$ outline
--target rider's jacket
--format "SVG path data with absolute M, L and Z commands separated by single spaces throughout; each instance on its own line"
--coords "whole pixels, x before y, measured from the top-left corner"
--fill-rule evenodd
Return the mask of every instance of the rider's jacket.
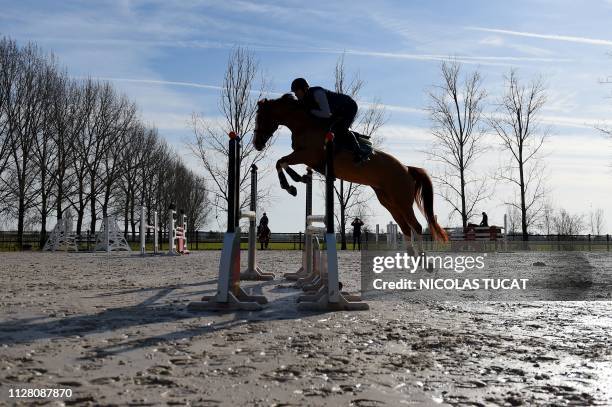
M 330 118 L 348 103 L 352 102 L 352 98 L 350 96 L 331 91 L 321 87 L 316 86 L 314 87 L 310 87 L 307 92 L 304 99 L 307 107 L 313 115 L 322 118 Z

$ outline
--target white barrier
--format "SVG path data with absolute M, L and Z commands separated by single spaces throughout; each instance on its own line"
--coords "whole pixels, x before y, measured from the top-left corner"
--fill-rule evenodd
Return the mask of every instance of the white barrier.
M 142 256 L 146 255 L 146 236 L 148 231 L 151 230 L 153 231 L 154 242 L 153 249 L 153 254 L 157 254 L 159 249 L 158 240 L 158 215 L 157 211 L 153 211 L 153 218 L 154 220 L 152 225 L 148 224 L 146 213 L 146 207 L 141 205 L 140 218 L 140 253 Z
M 43 248 L 43 251 L 55 251 L 59 250 L 70 251 L 68 250 L 78 251 L 78 247 L 76 243 L 76 235 L 73 231 L 73 220 L 70 213 L 66 213 L 63 218 L 58 219 L 57 223 L 48 238 Z
M 94 251 L 104 251 L 108 252 L 115 251 L 131 251 L 131 248 L 117 224 L 116 217 L 112 216 L 103 217 L 103 228 L 96 236 L 96 243 Z

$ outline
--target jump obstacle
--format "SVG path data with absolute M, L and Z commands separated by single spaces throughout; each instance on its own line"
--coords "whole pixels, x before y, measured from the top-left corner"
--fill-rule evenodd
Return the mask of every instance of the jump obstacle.
M 257 246 L 256 248 L 257 238 L 256 222 L 257 214 L 257 192 L 258 168 L 254 163 L 251 167 L 251 175 L 250 198 L 249 211 L 245 212 L 241 212 L 241 218 L 249 218 L 248 251 L 248 262 L 247 269 L 240 274 L 240 279 L 245 280 L 251 280 L 266 281 L 275 279 L 275 274 L 270 272 L 263 272 L 257 264 L 256 259 Z
M 53 251 L 62 250 L 67 251 L 69 250 L 78 251 L 78 247 L 76 241 L 77 235 L 73 231 L 73 219 L 68 211 L 63 218 L 58 219 L 57 223 L 48 238 L 43 248 L 43 251 Z
M 312 266 L 313 259 L 312 236 L 309 232 L 309 227 L 310 225 L 309 218 L 312 214 L 312 176 L 313 172 L 311 168 L 307 168 L 307 173 L 303 176 L 301 181 L 306 184 L 305 222 L 304 237 L 304 250 L 302 256 L 302 263 L 300 269 L 296 272 L 285 273 L 283 277 L 294 282 L 312 275 L 313 270 Z
M 178 215 L 173 205 L 169 208 L 168 227 L 168 239 L 169 249 L 168 254 L 173 255 L 188 254 L 189 252 L 187 248 L 187 218 L 182 210 Z
M 131 248 L 117 224 L 116 217 L 112 216 L 107 216 L 103 218 L 103 228 L 96 236 L 96 243 L 94 251 L 104 251 L 108 252 L 115 251 L 131 251 Z
M 260 310 L 267 302 L 266 296 L 249 295 L 240 286 L 240 231 L 239 221 L 243 216 L 253 220 L 257 215 L 252 211 L 243 212 L 239 210 L 240 152 L 240 140 L 233 131 L 229 136 L 228 183 L 228 213 L 227 230 L 225 234 L 219 269 L 218 286 L 216 295 L 212 297 L 203 297 L 201 301 L 189 303 L 188 309 L 192 311 L 207 310 Z M 369 310 L 368 303 L 360 302 L 357 296 L 353 296 L 341 292 L 339 283 L 336 242 L 334 226 L 334 177 L 333 160 L 334 156 L 333 141 L 333 133 L 329 132 L 326 137 L 325 147 L 326 151 L 325 174 L 326 186 L 325 215 L 307 215 L 307 234 L 312 237 L 309 251 L 306 255 L 307 260 L 318 246 L 317 233 L 324 233 L 327 251 L 325 263 L 319 269 L 325 273 L 320 275 L 322 283 L 316 292 L 300 297 L 297 309 L 318 311 L 335 310 Z M 324 227 L 316 227 L 311 223 L 323 223 Z
M 287 273 L 283 276 L 290 280 L 296 281 L 296 287 L 304 290 L 306 294 L 298 297 L 298 310 L 365 310 L 369 309 L 368 303 L 361 302 L 361 297 L 342 292 L 339 283 L 335 233 L 333 212 L 334 208 L 334 195 L 333 150 L 333 133 L 326 137 L 326 155 L 325 178 L 326 184 L 325 215 L 312 215 L 312 171 L 309 167 L 306 174 L 301 179 L 306 184 L 305 235 L 304 250 L 302 260 L 302 266 L 296 273 Z M 326 249 L 326 256 L 321 254 L 319 236 L 325 235 Z M 322 223 L 324 226 L 316 226 L 315 223 Z
M 149 230 L 153 230 L 154 243 L 153 248 L 153 254 L 157 254 L 159 249 L 158 240 L 158 215 L 157 211 L 153 211 L 153 225 L 148 224 L 146 213 L 146 207 L 141 205 L 140 218 L 140 253 L 142 256 L 146 255 L 146 235 Z
M 251 221 L 255 220 L 257 214 L 253 211 L 240 211 L 240 138 L 233 132 L 229 132 L 228 163 L 228 193 L 227 228 L 224 238 L 219 268 L 217 294 L 211 297 L 205 296 L 201 301 L 191 302 L 188 306 L 188 310 L 194 311 L 205 310 L 260 310 L 268 302 L 265 296 L 247 294 L 240 286 L 240 250 L 241 230 L 239 223 L 241 218 L 246 217 Z M 251 208 L 254 201 L 252 199 Z

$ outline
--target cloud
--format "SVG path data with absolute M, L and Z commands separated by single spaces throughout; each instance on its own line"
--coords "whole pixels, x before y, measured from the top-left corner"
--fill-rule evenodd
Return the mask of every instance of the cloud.
M 503 48 L 503 47 L 517 51 L 525 54 L 539 56 L 553 55 L 554 53 L 550 50 L 545 49 L 537 47 L 530 46 L 523 44 L 518 44 L 509 42 L 505 40 L 502 36 L 498 35 L 494 35 L 492 36 L 488 36 L 480 40 L 478 43 L 485 46 Z
M 240 44 L 254 51 L 267 52 L 304 53 L 312 53 L 362 56 L 376 58 L 413 60 L 418 61 L 436 61 L 440 62 L 451 60 L 467 64 L 474 64 L 496 66 L 514 66 L 518 63 L 532 62 L 539 63 L 549 63 L 574 62 L 569 58 L 535 57 L 507 56 L 492 56 L 440 54 L 408 53 L 397 51 L 383 51 L 368 49 L 345 49 L 306 47 L 302 46 L 294 47 L 277 46 L 268 44 L 244 42 Z M 237 43 L 231 42 L 184 40 L 152 40 L 118 39 L 90 39 L 64 38 L 43 39 L 47 41 L 70 43 L 79 43 L 99 46 L 103 45 L 137 47 L 141 46 L 175 48 L 231 49 L 236 47 Z M 540 54 L 547 53 L 543 50 Z
M 549 115 L 541 115 L 541 121 L 546 124 L 553 125 L 561 127 L 566 127 L 588 129 L 595 129 L 595 127 L 599 125 L 607 126 L 612 124 L 612 120 L 601 120 L 596 118 L 582 117 L 561 116 Z
M 367 50 L 359 50 L 349 49 L 342 51 L 347 54 L 352 55 L 376 57 L 386 58 L 403 59 L 426 61 L 444 61 L 453 60 L 467 64 L 494 65 L 514 65 L 521 62 L 544 62 L 548 63 L 557 62 L 572 62 L 572 59 L 564 58 L 528 57 L 504 56 L 481 56 L 459 55 L 448 55 L 422 54 L 395 52 L 387 52 Z M 337 49 L 329 52 L 340 53 Z M 325 52 L 325 50 L 318 50 L 321 52 Z
M 221 86 L 204 84 L 192 82 L 174 81 L 147 79 L 119 78 L 113 77 L 94 77 L 93 79 L 104 81 L 120 82 L 137 83 L 149 84 L 158 85 L 166 85 L 196 88 L 214 90 L 218 91 L 223 89 Z M 74 77 L 77 79 L 86 79 L 88 78 L 82 77 Z
M 528 32 L 508 30 L 491 28 L 469 26 L 464 28 L 470 30 L 516 36 L 542 39 L 558 41 L 587 44 L 599 46 L 612 47 L 612 40 L 601 39 L 582 37 L 551 34 L 543 34 Z

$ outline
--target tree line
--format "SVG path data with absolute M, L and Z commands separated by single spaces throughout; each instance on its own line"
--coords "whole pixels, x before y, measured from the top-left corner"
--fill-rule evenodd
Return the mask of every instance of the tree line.
M 40 226 L 41 246 L 45 240 L 52 219 L 70 215 L 76 219 L 76 234 L 94 233 L 104 217 L 115 216 L 122 221 L 124 232 L 135 235 L 142 205 L 147 206 L 149 218 L 155 209 L 162 220 L 167 218 L 169 205 L 174 204 L 185 211 L 192 231 L 205 222 L 207 196 L 204 178 L 189 170 L 180 157 L 159 134 L 155 128 L 145 124 L 139 115 L 136 104 L 118 91 L 107 81 L 71 78 L 53 55 L 45 53 L 34 42 L 19 46 L 13 39 L 0 38 L 0 217 L 5 225 L 17 225 L 17 244 L 23 246 L 24 231 Z
M 593 234 L 601 234 L 604 222 L 602 209 L 591 210 L 586 221 L 584 215 L 573 215 L 561 208 L 554 208 L 547 183 L 543 148 L 550 135 L 550 129 L 543 125 L 542 112 L 547 102 L 547 89 L 542 79 L 522 80 L 515 69 L 511 69 L 505 77 L 503 90 L 498 98 L 489 104 L 481 73 L 477 69 L 470 72 L 464 72 L 460 63 L 448 60 L 440 65 L 441 82 L 430 90 L 427 110 L 432 126 L 433 143 L 428 152 L 429 158 L 440 165 L 434 176 L 441 197 L 451 208 L 451 215 L 459 215 L 463 228 L 476 216 L 483 203 L 493 197 L 495 183 L 500 182 L 510 186 L 513 193 L 502 203 L 507 207 L 508 233 L 520 232 L 524 241 L 535 231 L 566 235 L 579 234 L 588 229 Z M 496 143 L 503 153 L 502 161 L 494 174 L 487 174 L 477 165 Z

